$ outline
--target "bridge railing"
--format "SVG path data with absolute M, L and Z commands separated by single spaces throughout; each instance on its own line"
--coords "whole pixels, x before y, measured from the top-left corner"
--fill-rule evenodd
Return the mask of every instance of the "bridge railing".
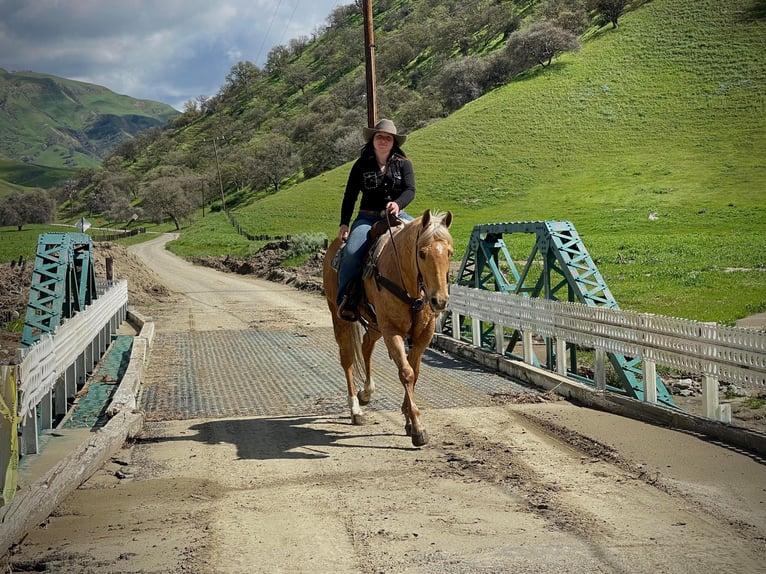
M 655 380 L 657 364 L 699 375 L 702 381 L 704 415 L 709 418 L 730 422 L 729 405 L 718 405 L 718 382 L 722 381 L 744 387 L 766 387 L 766 332 L 676 318 L 589 306 L 582 304 L 530 298 L 452 284 L 449 311 L 452 315 L 452 326 L 460 325 L 460 316 L 471 318 L 471 344 L 481 346 L 481 323 L 493 324 L 495 339 L 495 352 L 505 353 L 506 327 L 522 332 L 523 358 L 525 362 L 533 364 L 533 336 L 537 335 L 555 340 L 557 374 L 567 376 L 566 343 L 594 349 L 595 386 L 600 389 L 605 389 L 605 359 L 607 353 L 616 353 L 640 359 L 642 364 L 643 382 Z M 656 402 L 656 388 L 654 384 L 643 384 L 646 402 Z M 453 338 L 460 339 L 460 333 L 454 333 Z
M 56 328 L 53 334 L 45 333 L 32 346 L 19 350 L 19 364 L 4 367 L 2 371 L 0 413 L 8 424 L 0 425 L 0 476 L 3 480 L 3 492 L 7 494 L 18 464 L 18 457 L 39 452 L 39 435 L 41 431 L 52 428 L 54 421 L 67 412 L 70 401 L 85 383 L 88 375 L 104 354 L 114 334 L 126 317 L 128 296 L 126 280 L 104 282 L 97 284 L 98 297 L 85 309 L 66 320 Z

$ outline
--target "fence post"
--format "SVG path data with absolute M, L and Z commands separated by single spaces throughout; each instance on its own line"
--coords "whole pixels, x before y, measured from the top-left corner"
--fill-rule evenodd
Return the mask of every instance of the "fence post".
M 2 480 L 2 487 L 0 505 L 8 504 L 15 495 L 18 477 L 18 463 L 19 459 L 18 444 L 18 430 L 16 382 L 18 378 L 18 368 L 13 365 L 8 366 L 2 365 L 0 369 L 0 480 Z

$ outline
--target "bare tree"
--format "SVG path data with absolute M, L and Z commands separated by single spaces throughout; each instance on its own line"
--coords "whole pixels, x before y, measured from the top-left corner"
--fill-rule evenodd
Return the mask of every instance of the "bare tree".
M 439 86 L 445 108 L 451 111 L 455 111 L 467 103 L 481 96 L 483 92 L 483 80 L 486 68 L 486 62 L 479 57 L 469 56 L 450 63 L 444 69 L 440 77 Z
M 566 51 L 578 50 L 580 46 L 579 42 L 574 34 L 559 27 L 550 22 L 544 21 L 533 23 L 527 27 L 511 35 L 506 49 L 513 60 L 526 68 L 536 64 L 546 67 L 551 64 L 554 57 Z
M 142 206 L 146 215 L 159 224 L 167 217 L 172 220 L 177 230 L 180 230 L 180 222 L 191 215 L 197 207 L 199 194 L 198 190 L 199 178 L 192 175 L 180 172 L 177 168 L 162 170 L 154 179 L 146 184 L 143 193 L 144 198 Z
M 39 224 L 50 223 L 54 218 L 56 205 L 54 200 L 45 190 L 32 190 L 23 192 L 15 191 L 7 195 L 0 200 L 0 226 L 16 226 L 20 232 L 25 224 Z
M 578 35 L 583 33 L 589 26 L 589 19 L 587 10 L 582 0 L 545 0 L 534 9 L 541 19 L 546 20 L 551 22 L 559 27 Z
M 295 173 L 299 164 L 290 139 L 285 136 L 277 134 L 270 134 L 260 141 L 254 151 L 255 179 L 257 184 L 271 187 L 275 193 L 279 191 L 282 181 L 287 177 Z

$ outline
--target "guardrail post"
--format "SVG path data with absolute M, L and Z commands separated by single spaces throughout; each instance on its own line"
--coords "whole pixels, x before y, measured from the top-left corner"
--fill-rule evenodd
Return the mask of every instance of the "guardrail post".
M 75 392 L 80 389 L 85 385 L 87 375 L 86 358 L 86 349 L 80 353 L 75 361 L 75 377 L 76 387 Z
M 472 334 L 472 344 L 480 349 L 482 347 L 481 334 L 481 321 L 471 316 Z
M 76 362 L 67 367 L 64 376 L 64 400 L 66 401 L 69 397 L 73 397 L 75 395 L 77 388 L 77 367 Z
M 718 420 L 719 410 L 718 392 L 719 386 L 717 378 L 711 375 L 703 375 L 701 384 L 702 388 L 702 408 L 703 412 L 706 417 L 714 420 Z
M 68 399 L 66 384 L 67 377 L 65 375 L 59 377 L 54 386 L 54 412 L 56 417 L 65 415 L 67 411 L 67 397 Z
M 82 358 L 83 372 L 84 376 L 82 381 L 82 385 L 84 385 L 87 379 L 87 375 L 91 373 L 94 363 L 95 365 L 93 346 L 93 342 L 91 341 L 86 345 L 84 350 L 82 354 Z
M 28 412 L 24 414 L 20 425 L 21 431 L 21 435 L 19 438 L 19 455 L 35 454 L 39 452 L 39 446 L 36 411 L 33 409 L 31 413 Z
M 453 311 L 451 315 L 452 315 L 452 336 L 455 340 L 459 341 L 461 340 L 460 323 L 460 315 L 457 311 Z
M 656 404 L 657 400 L 656 371 L 656 365 L 654 361 L 643 358 L 642 361 L 642 374 L 644 390 L 644 396 L 645 402 Z
M 535 357 L 534 353 L 532 333 L 528 330 L 522 331 L 523 350 L 523 354 L 524 362 L 531 365 L 535 365 Z
M 607 355 L 605 350 L 601 348 L 596 348 L 594 355 L 594 381 L 596 389 L 602 391 L 606 389 L 606 361 Z
M 495 352 L 501 355 L 504 355 L 504 326 L 500 323 L 495 323 L 494 327 L 495 341 Z
M 49 429 L 53 427 L 53 399 L 52 392 L 48 391 L 42 399 L 40 403 L 40 425 L 42 430 Z
M 558 337 L 555 341 L 556 365 L 557 373 L 562 376 L 566 376 L 567 374 L 566 342 L 566 340 L 562 338 Z

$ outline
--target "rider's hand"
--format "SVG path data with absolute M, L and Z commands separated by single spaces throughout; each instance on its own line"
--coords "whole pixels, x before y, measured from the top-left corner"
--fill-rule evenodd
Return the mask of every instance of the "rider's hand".
M 386 206 L 386 212 L 394 216 L 398 216 L 398 214 L 400 210 L 399 205 L 395 202 L 389 202 Z
M 349 227 L 344 224 L 340 226 L 338 233 L 338 238 L 339 238 L 341 242 L 345 242 L 347 240 L 349 233 Z

